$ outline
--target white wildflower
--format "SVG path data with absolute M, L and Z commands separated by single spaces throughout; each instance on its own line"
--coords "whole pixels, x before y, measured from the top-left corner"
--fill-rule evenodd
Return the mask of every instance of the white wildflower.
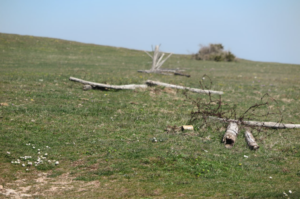
M 244 155 L 245 158 L 248 158 L 248 156 Z
M 290 191 L 289 189 L 289 193 L 292 193 L 291 189 Z

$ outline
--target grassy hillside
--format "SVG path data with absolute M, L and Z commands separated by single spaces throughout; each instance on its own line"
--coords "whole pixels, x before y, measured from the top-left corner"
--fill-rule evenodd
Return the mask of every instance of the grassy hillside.
M 150 69 L 151 59 L 142 51 L 80 43 L 55 39 L 7 34 L 0 34 L 0 104 L 0 153 L 0 183 L 3 187 L 2 194 L 7 194 L 9 189 L 14 190 L 16 195 L 26 194 L 41 198 L 202 198 L 282 198 L 284 191 L 291 198 L 300 198 L 300 159 L 299 129 L 288 129 L 282 130 L 266 129 L 261 132 L 253 132 L 261 149 L 251 152 L 245 142 L 242 128 L 236 145 L 231 149 L 226 149 L 220 141 L 227 125 L 219 123 L 210 123 L 203 127 L 201 120 L 194 122 L 195 131 L 168 133 L 165 129 L 169 126 L 189 124 L 190 113 L 195 107 L 187 100 L 181 91 L 159 87 L 130 91 L 98 90 L 82 91 L 82 85 L 68 80 L 70 76 L 96 82 L 116 85 L 133 83 L 140 84 L 149 79 L 180 85 L 199 88 L 199 81 L 204 74 L 210 75 L 213 82 L 212 89 L 226 92 L 222 97 L 224 102 L 237 105 L 237 115 L 241 114 L 254 104 L 259 103 L 262 96 L 267 93 L 276 100 L 272 102 L 280 108 L 285 123 L 300 123 L 300 65 L 255 62 L 242 60 L 233 63 L 200 61 L 194 60 L 188 55 L 173 55 L 162 67 L 185 69 L 187 74 L 191 74 L 192 78 L 137 73 L 137 70 Z M 279 116 L 271 115 L 263 119 L 267 121 L 277 121 Z M 191 98 L 208 97 L 199 94 L 187 93 Z M 263 109 L 263 113 L 276 107 L 273 104 Z M 43 164 L 34 165 L 39 156 Z M 28 160 L 34 164 L 27 167 Z M 153 137 L 157 138 L 158 142 L 152 142 Z

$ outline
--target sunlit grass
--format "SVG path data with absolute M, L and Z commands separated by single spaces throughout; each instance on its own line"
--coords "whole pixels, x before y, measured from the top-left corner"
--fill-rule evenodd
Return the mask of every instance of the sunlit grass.
M 75 192 L 79 185 L 74 184 L 73 191 L 63 189 L 56 193 L 58 198 L 77 197 L 133 198 L 175 198 L 179 197 L 188 198 L 210 197 L 215 198 L 283 198 L 283 192 L 296 199 L 299 194 L 299 182 L 300 176 L 299 161 L 300 155 L 299 130 L 267 130 L 263 132 L 253 132 L 261 149 L 251 152 L 245 143 L 242 130 L 233 149 L 227 151 L 220 142 L 225 130 L 226 126 L 220 123 L 213 123 L 203 128 L 196 121 L 193 132 L 186 131 L 171 134 L 164 130 L 168 126 L 189 124 L 190 112 L 194 107 L 185 98 L 181 91 L 157 87 L 140 90 L 128 91 L 98 90 L 82 91 L 82 85 L 68 80 L 70 76 L 101 83 L 115 84 L 140 84 L 149 79 L 174 84 L 198 88 L 200 79 L 205 73 L 213 79 L 212 89 L 226 92 L 221 98 L 227 103 L 237 104 L 237 111 L 241 113 L 251 105 L 259 102 L 263 94 L 268 93 L 276 100 L 283 113 L 285 123 L 300 123 L 300 65 L 252 62 L 243 60 L 231 63 L 196 61 L 185 55 L 173 55 L 162 67 L 186 69 L 186 73 L 191 74 L 192 78 L 137 73 L 137 70 L 149 69 L 151 65 L 149 58 L 144 52 L 119 48 L 82 44 L 74 42 L 52 39 L 23 36 L 0 34 L 0 103 L 7 103 L 9 106 L 0 106 L 0 149 L 0 185 L 6 186 L 17 179 L 37 179 L 38 173 L 45 172 L 53 181 L 66 174 L 78 183 L 96 181 L 103 185 L 99 190 L 91 188 L 85 192 Z M 38 149 L 47 154 L 47 160 L 56 161 L 42 166 L 33 166 L 38 156 Z M 11 164 L 21 157 L 32 156 L 33 165 L 23 167 L 19 164 Z M 44 187 L 39 191 L 40 195 L 50 187 Z M 269 117 L 268 121 L 275 121 L 276 117 Z M 29 147 L 28 143 L 34 144 L 35 148 Z M 190 93 L 191 98 L 199 95 Z M 35 193 L 33 189 L 27 193 Z M 157 142 L 152 141 L 155 136 Z

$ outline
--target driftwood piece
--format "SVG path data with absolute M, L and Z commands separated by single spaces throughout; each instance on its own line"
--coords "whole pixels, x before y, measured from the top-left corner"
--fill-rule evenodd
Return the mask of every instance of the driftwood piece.
M 228 122 L 232 122 L 240 124 L 247 126 L 264 127 L 268 128 L 283 129 L 287 129 L 285 128 L 291 129 L 296 128 L 300 128 L 300 124 L 288 124 L 273 122 L 267 122 L 249 121 L 241 121 L 232 119 L 220 118 L 209 116 L 210 119 L 219 120 L 219 121 Z
M 218 94 L 220 95 L 224 93 L 220 91 L 205 90 L 193 88 L 186 87 L 170 84 L 165 83 L 157 81 L 147 80 L 146 83 L 147 84 L 151 86 L 152 85 L 157 85 L 167 87 L 179 89 L 188 90 L 192 92 L 198 93 L 213 94 Z
M 237 138 L 238 132 L 238 127 L 237 123 L 229 123 L 228 128 L 227 126 L 227 130 L 223 137 L 223 140 L 222 140 L 224 143 L 226 148 L 232 148 L 234 145 Z
M 259 146 L 256 142 L 254 137 L 251 132 L 250 129 L 246 129 L 245 134 L 245 139 L 250 149 L 255 150 L 259 148 Z
M 97 83 L 83 80 L 78 78 L 72 77 L 70 77 L 69 80 L 82 83 L 86 85 L 90 85 L 94 88 L 104 88 L 115 89 L 119 90 L 123 89 L 127 90 L 126 89 L 132 90 L 138 88 L 145 88 L 148 86 L 144 84 L 140 85 L 133 84 L 127 85 L 112 85 Z

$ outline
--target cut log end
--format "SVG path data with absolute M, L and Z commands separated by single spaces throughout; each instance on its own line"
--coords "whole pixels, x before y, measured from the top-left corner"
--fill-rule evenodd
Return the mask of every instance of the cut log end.
M 224 136 L 223 141 L 225 145 L 225 148 L 232 148 L 234 146 L 236 139 L 236 135 L 230 133 L 226 133 Z
M 232 148 L 234 145 L 237 138 L 238 132 L 238 125 L 235 123 L 230 123 L 227 128 L 227 130 L 224 136 L 223 135 L 223 140 L 222 140 L 225 145 L 225 148 Z

